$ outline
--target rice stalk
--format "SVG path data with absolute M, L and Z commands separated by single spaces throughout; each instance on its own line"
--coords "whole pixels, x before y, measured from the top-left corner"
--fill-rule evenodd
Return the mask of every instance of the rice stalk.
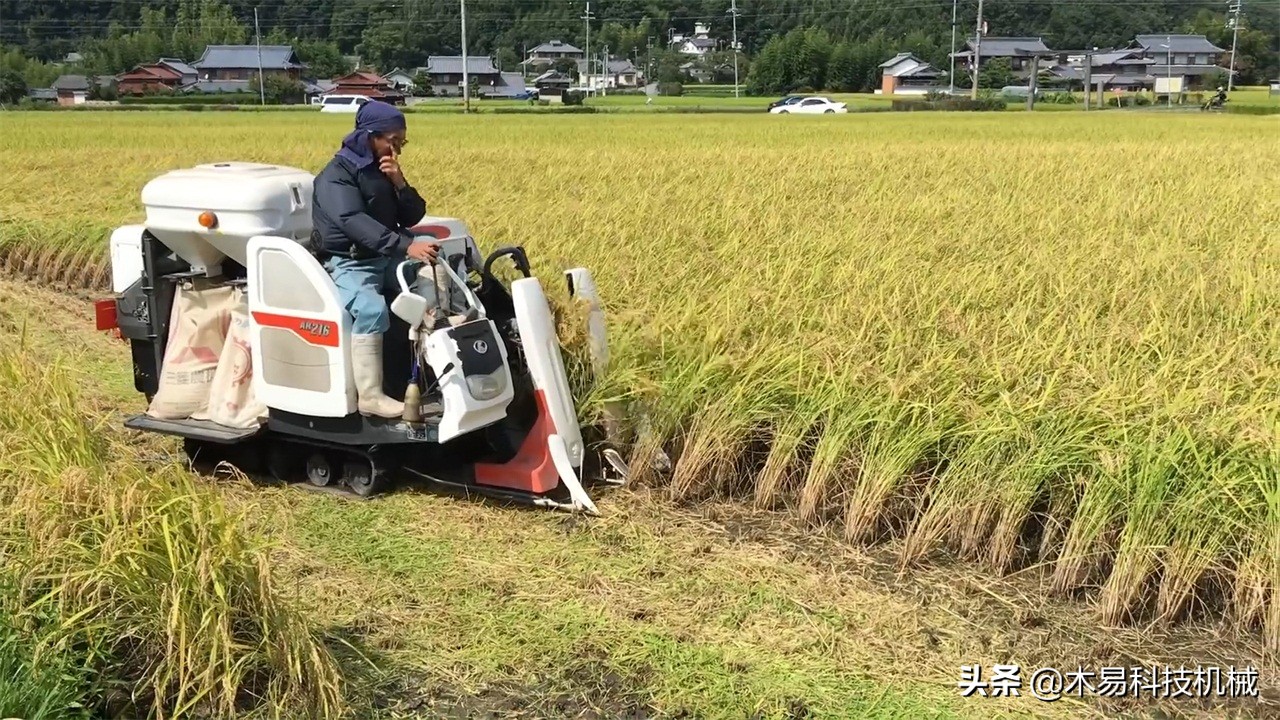
M 339 671 L 318 633 L 275 585 L 267 558 L 269 547 L 245 534 L 241 517 L 229 514 L 210 492 L 196 487 L 190 475 L 178 466 L 148 469 L 110 445 L 84 413 L 69 370 L 59 364 L 41 368 L 20 352 L 0 352 L 0 404 L 13 409 L 0 419 L 3 461 L 0 465 L 0 555 L 18 574 L 16 603 L 22 613 L 55 617 L 74 638 L 74 645 L 100 649 L 89 660 L 98 674 L 128 682 L 134 702 L 159 719 L 204 713 L 233 714 L 249 703 L 269 708 L 293 708 L 317 717 L 337 717 L 342 710 Z

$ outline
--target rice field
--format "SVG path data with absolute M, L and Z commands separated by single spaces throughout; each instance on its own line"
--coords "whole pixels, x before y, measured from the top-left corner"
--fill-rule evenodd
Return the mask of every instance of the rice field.
M 544 278 L 569 265 L 589 265 L 607 298 L 614 363 L 584 404 L 589 412 L 618 399 L 649 424 L 633 436 L 632 464 L 641 469 L 660 447 L 677 459 L 671 474 L 646 473 L 640 481 L 666 485 L 677 500 L 733 496 L 840 531 L 851 542 L 892 544 L 905 566 L 950 552 L 998 572 L 1037 569 L 1055 591 L 1089 597 L 1100 623 L 1224 615 L 1242 631 L 1259 632 L 1272 652 L 1280 648 L 1280 339 L 1274 328 L 1280 305 L 1280 125 L 1274 117 L 1068 113 L 984 115 L 911 113 L 819 118 L 752 116 L 411 116 L 405 170 L 436 214 L 466 218 L 483 247 L 522 243 Z M 104 287 L 106 239 L 112 227 L 142 218 L 137 196 L 146 180 L 172 168 L 229 158 L 320 169 L 352 119 L 293 113 L 169 113 L 15 113 L 0 115 L 0 261 L 7 269 L 78 287 Z

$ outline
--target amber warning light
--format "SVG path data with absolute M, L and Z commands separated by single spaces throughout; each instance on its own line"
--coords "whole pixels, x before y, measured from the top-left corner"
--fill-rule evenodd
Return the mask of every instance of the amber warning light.
M 205 211 L 200 214 L 198 220 L 201 226 L 207 229 L 213 229 L 217 224 L 217 217 L 213 212 Z

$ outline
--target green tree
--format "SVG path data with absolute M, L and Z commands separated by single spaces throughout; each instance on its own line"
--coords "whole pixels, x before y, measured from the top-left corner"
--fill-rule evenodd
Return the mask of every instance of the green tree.
M 27 95 L 28 88 L 24 79 L 18 71 L 10 69 L 0 70 L 0 104 L 15 104 Z
M 320 79 L 330 79 L 340 77 L 349 73 L 352 69 L 351 65 L 344 57 L 337 45 L 331 42 L 316 40 L 300 40 L 296 38 L 291 43 L 295 48 L 300 60 L 307 65 L 306 73 L 310 77 Z
M 644 18 L 634 25 L 628 25 L 617 22 L 606 22 L 598 34 L 593 33 L 592 38 L 593 53 L 599 47 L 607 46 L 611 56 L 620 57 L 630 57 L 634 54 L 645 54 L 648 50 L 648 39 L 655 33 L 648 18 Z
M 495 55 L 495 61 L 501 71 L 510 72 L 519 70 L 520 58 L 510 47 L 503 47 L 498 49 Z
M 998 89 L 1017 83 L 1011 68 L 1010 60 L 1006 58 L 995 58 L 983 62 L 979 69 L 979 87 L 987 89 Z
M 85 47 L 86 63 L 90 72 L 113 75 L 143 63 L 153 62 L 162 57 L 177 57 L 192 61 L 210 44 L 244 44 L 249 36 L 246 26 L 238 21 L 229 5 L 219 0 L 180 0 L 172 20 L 164 7 L 141 7 L 137 27 L 127 31 L 122 23 L 112 23 L 106 37 L 88 42 Z
M 418 97 L 427 97 L 433 94 L 433 86 L 431 76 L 425 72 L 419 72 L 414 75 L 413 81 L 414 83 L 414 90 L 413 94 Z
M 1280 74 L 1280 62 L 1277 58 L 1275 38 L 1264 31 L 1251 27 L 1252 19 L 1246 14 L 1241 23 L 1241 28 L 1236 43 L 1235 69 L 1236 73 L 1235 85 L 1262 84 Z M 1204 35 L 1216 45 L 1230 50 L 1234 35 L 1225 14 L 1208 10 L 1202 10 L 1182 28 L 1190 33 Z M 1230 62 L 1229 52 L 1222 58 L 1221 65 L 1228 66 Z
M 115 87 L 110 81 L 110 77 L 91 76 L 87 78 L 89 84 L 88 99 L 98 101 L 111 101 L 117 99 L 117 93 Z M 105 80 L 109 82 L 102 82 Z
M 263 76 L 262 92 L 267 104 L 299 104 L 305 100 L 305 88 L 302 83 L 287 76 L 276 73 L 269 73 Z M 258 74 L 254 73 L 249 82 L 250 91 L 256 94 L 259 90 L 258 79 Z
M 656 61 L 656 81 L 661 84 L 666 83 L 682 84 L 684 79 L 680 66 L 687 62 L 687 56 L 677 52 L 665 50 L 654 54 Z
M 23 56 L 43 63 L 60 59 L 68 50 L 96 49 L 91 72 L 114 73 L 163 55 L 194 59 L 208 42 L 242 42 L 251 39 L 254 4 L 243 0 L 3 0 L 3 38 L 20 46 Z M 456 0 L 277 0 L 258 4 L 263 38 L 331 42 L 343 54 L 361 54 L 379 69 L 422 66 L 430 54 L 460 52 L 457 26 L 460 11 Z M 814 46 L 802 52 L 798 40 L 816 29 L 826 33 L 833 47 L 843 42 L 857 48 L 860 62 L 877 49 L 876 65 L 899 51 L 911 51 L 940 67 L 948 66 L 952 7 L 940 4 L 907 8 L 898 3 L 869 3 L 852 13 L 820 3 L 780 0 L 761 13 L 746 7 L 738 22 L 738 34 L 754 58 L 773 39 L 786 38 L 797 46 L 782 54 L 785 84 L 814 84 Z M 993 35 L 1041 35 L 1053 49 L 1126 46 L 1136 34 L 1180 30 L 1203 33 L 1220 47 L 1230 47 L 1230 31 L 1225 22 L 1225 2 L 1212 10 L 1186 0 L 1145 0 L 1139 3 L 993 3 L 986 11 Z M 584 47 L 581 3 L 528 0 L 487 0 L 471 29 L 470 51 L 476 54 L 522 49 L 556 38 Z M 606 21 L 592 29 L 592 51 L 607 45 L 615 56 L 648 55 L 649 43 L 663 50 L 668 31 L 689 32 L 693 17 L 725 17 L 727 0 L 611 0 L 595 10 Z M 1239 83 L 1257 83 L 1280 75 L 1280 15 L 1246 3 L 1237 60 Z M 859 62 L 858 87 L 874 86 L 872 71 Z M 716 39 L 728 40 L 728 21 L 715 21 Z M 973 18 L 976 0 L 962 0 L 961 17 Z M 964 25 L 961 37 L 971 35 L 971 25 Z
M 568 58 L 559 58 L 550 64 L 549 69 L 560 72 L 575 80 L 578 78 L 578 66 L 576 61 Z
M 859 66 L 857 60 L 855 47 L 849 43 L 840 43 L 833 50 L 830 63 L 828 67 L 828 86 L 833 90 L 839 92 L 855 92 L 861 89 L 861 79 L 858 75 Z
M 805 30 L 799 45 L 799 56 L 797 60 L 797 75 L 796 80 L 800 85 L 809 87 L 816 91 L 826 88 L 826 74 L 833 48 L 830 36 L 825 30 L 816 27 Z
M 786 69 L 783 56 L 784 50 L 784 42 L 782 38 L 776 36 L 770 40 L 756 57 L 751 67 L 747 83 L 749 93 L 755 95 L 785 93 L 787 84 Z

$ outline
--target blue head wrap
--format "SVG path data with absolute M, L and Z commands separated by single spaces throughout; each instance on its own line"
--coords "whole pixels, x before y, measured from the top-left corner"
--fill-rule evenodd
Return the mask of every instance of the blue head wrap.
M 355 129 L 343 139 L 342 146 L 337 155 L 351 161 L 359 171 L 376 160 L 368 141 L 370 133 L 389 132 L 406 128 L 406 121 L 402 112 L 390 104 L 372 99 L 363 105 L 356 114 Z

